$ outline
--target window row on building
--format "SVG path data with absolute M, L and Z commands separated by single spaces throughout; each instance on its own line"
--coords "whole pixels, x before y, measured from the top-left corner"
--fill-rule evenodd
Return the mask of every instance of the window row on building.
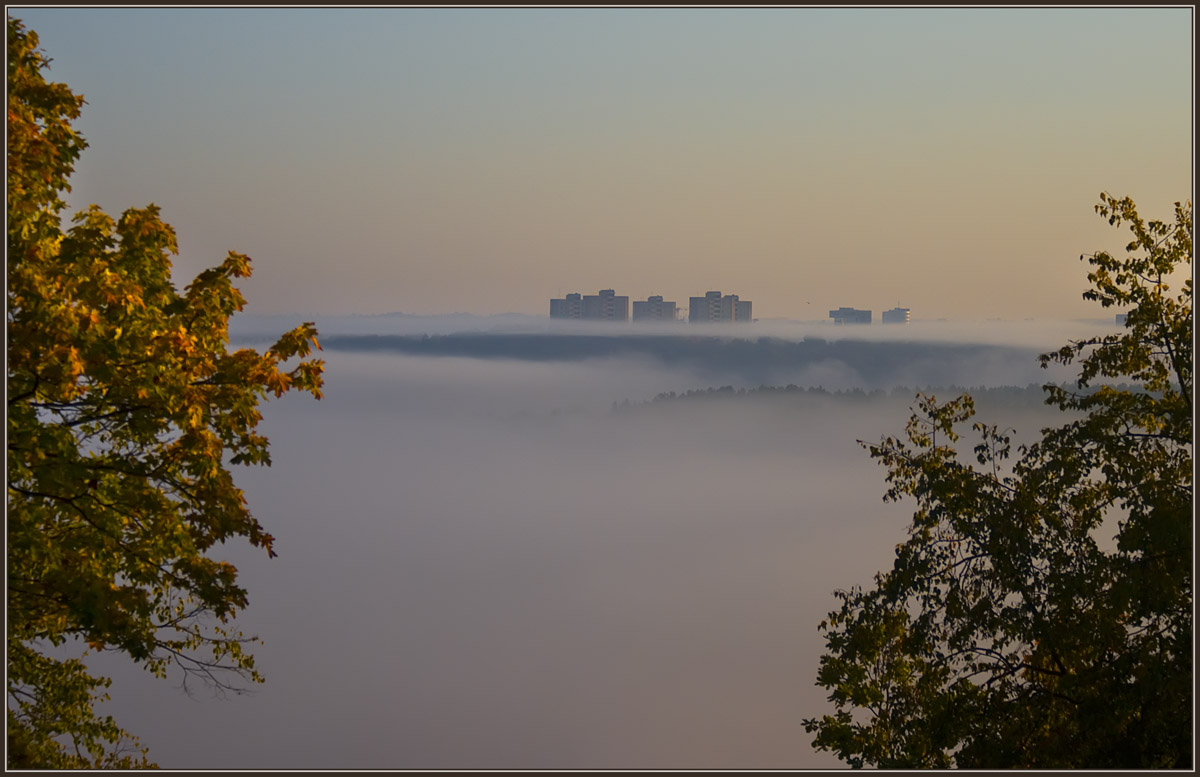
M 550 299 L 550 318 L 565 319 L 624 321 L 629 319 L 629 296 L 617 296 L 613 289 L 604 289 L 596 295 L 567 294 L 564 299 Z M 718 291 L 709 291 L 702 297 L 690 297 L 688 321 L 692 323 L 707 322 L 748 322 L 752 320 L 752 302 L 742 300 L 736 295 L 723 295 Z M 664 300 L 662 296 L 656 294 L 643 301 L 634 301 L 632 307 L 632 317 L 634 321 L 677 321 L 678 309 L 676 302 Z

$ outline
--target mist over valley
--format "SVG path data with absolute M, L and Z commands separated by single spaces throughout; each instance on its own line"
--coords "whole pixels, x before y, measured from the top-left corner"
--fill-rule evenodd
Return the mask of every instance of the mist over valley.
M 234 470 L 256 515 L 276 538 L 276 560 L 238 545 L 227 549 L 252 599 L 238 624 L 265 641 L 254 653 L 268 682 L 247 695 L 219 698 L 195 685 L 193 702 L 179 699 L 180 688 L 101 655 L 97 668 L 114 674 L 111 710 L 139 732 L 163 766 L 187 768 L 792 768 L 836 766 L 836 758 L 811 749 L 799 720 L 825 709 L 824 694 L 813 684 L 822 642 L 816 626 L 833 605 L 833 590 L 868 583 L 902 540 L 910 506 L 883 504 L 884 473 L 855 442 L 901 433 L 918 386 L 1007 386 L 978 401 L 981 419 L 1015 427 L 1025 439 L 1056 418 L 1030 383 L 1048 379 L 1025 346 L 687 336 L 481 333 L 355 336 L 322 335 L 327 362 L 324 400 L 289 395 L 266 406 L 261 429 L 271 438 L 273 467 Z M 215 749 L 187 734 L 200 727 L 223 742 Z

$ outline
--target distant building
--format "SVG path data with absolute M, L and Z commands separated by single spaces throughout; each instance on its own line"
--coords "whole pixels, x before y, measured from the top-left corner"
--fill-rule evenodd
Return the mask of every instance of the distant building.
M 890 310 L 884 311 L 881 316 L 881 320 L 883 324 L 906 324 L 910 323 L 910 309 L 906 308 L 897 307 Z
M 869 310 L 862 310 L 846 307 L 842 307 L 838 309 L 829 311 L 829 317 L 833 319 L 835 324 L 839 325 L 844 324 L 871 324 L 872 312 Z
M 578 319 L 582 318 L 582 299 L 581 294 L 577 293 L 568 294 L 562 299 L 551 299 L 550 304 L 550 318 L 573 319 Z
M 633 301 L 632 315 L 633 321 L 675 321 L 677 305 L 672 301 L 664 301 L 661 295 L 649 296 L 646 301 Z
M 578 293 L 567 294 L 564 299 L 550 299 L 550 318 L 627 321 L 629 317 L 629 296 L 617 296 L 612 289 L 601 290 L 597 295 L 582 295 Z
M 708 292 L 704 297 L 689 297 L 689 323 L 720 321 L 720 307 L 721 295 L 719 291 Z
M 1115 314 L 1115 324 L 1119 326 L 1125 326 L 1127 322 L 1127 318 L 1128 314 Z
M 629 296 L 617 296 L 612 288 L 599 291 L 598 295 L 587 295 L 583 297 L 583 319 L 590 320 L 625 321 L 629 320 Z
M 726 322 L 748 322 L 752 320 L 752 303 L 748 301 L 740 301 L 737 295 L 722 295 L 720 291 L 710 291 L 703 297 L 690 297 L 689 302 L 689 323 Z
M 720 313 L 720 320 L 725 321 L 743 322 L 751 320 L 751 301 L 740 301 L 737 295 L 726 295 L 721 298 Z

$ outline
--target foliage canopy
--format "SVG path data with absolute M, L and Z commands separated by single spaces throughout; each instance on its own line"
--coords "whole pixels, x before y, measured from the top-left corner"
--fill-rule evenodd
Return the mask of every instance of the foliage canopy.
M 1127 225 L 1133 236 L 1121 258 L 1103 251 L 1082 257 L 1092 265 L 1084 298 L 1130 309 L 1123 332 L 1076 342 L 1041 357 L 1042 365 L 1079 363 L 1075 386 L 1046 385 L 1047 401 L 1072 419 L 1013 453 L 1010 432 L 975 422 L 974 462 L 962 461 L 956 448 L 960 429 L 974 414 L 969 394 L 943 403 L 921 394 L 903 440 L 890 437 L 863 446 L 888 469 L 885 502 L 911 497 L 917 508 L 891 570 L 876 575 L 874 588 L 837 592 L 841 606 L 819 625 L 828 640 L 816 683 L 829 690 L 836 713 L 804 721 L 817 748 L 831 751 L 853 766 L 1007 768 L 1189 768 L 1192 761 L 1193 426 L 1192 205 L 1175 203 L 1174 222 L 1143 221 L 1133 201 L 1102 194 L 1096 210 L 1114 226 Z M 1173 294 L 1168 284 L 1186 272 L 1181 288 Z M 1114 378 L 1133 384 L 1116 388 Z
M 228 318 L 245 303 L 232 280 L 250 275 L 249 257 L 231 252 L 221 265 L 203 272 L 180 293 L 172 283 L 169 256 L 177 252 L 175 232 L 161 220 L 157 206 L 127 210 L 116 222 L 95 205 L 75 216 L 69 230 L 62 227 L 63 190 L 85 143 L 72 127 L 84 101 L 64 84 L 46 82 L 37 34 L 8 19 L 7 569 L 8 764 L 12 767 L 145 766 L 145 751 L 111 719 L 94 711 L 110 680 L 91 674 L 82 659 L 62 657 L 67 643 L 124 653 L 160 677 L 173 665 L 225 687 L 238 677 L 261 682 L 245 637 L 228 623 L 248 602 L 233 566 L 211 556 L 218 544 L 241 536 L 274 556 L 271 537 L 251 514 L 227 464 L 269 464 L 268 440 L 257 432 L 259 400 L 295 389 L 321 397 L 323 362 L 303 359 L 318 342 L 311 323 L 291 331 L 263 353 L 247 349 L 228 352 Z

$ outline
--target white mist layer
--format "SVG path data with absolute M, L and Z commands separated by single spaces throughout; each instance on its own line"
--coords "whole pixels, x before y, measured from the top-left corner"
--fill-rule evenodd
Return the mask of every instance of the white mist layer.
M 464 314 L 422 316 L 397 314 L 351 316 L 291 315 L 268 316 L 244 314 L 231 318 L 231 332 L 241 336 L 277 335 L 308 319 L 316 322 L 322 335 L 353 334 L 404 335 L 440 335 L 462 333 L 531 334 L 716 336 L 744 339 L 767 337 L 795 341 L 814 336 L 828 341 L 847 340 L 939 342 L 1056 349 L 1070 340 L 1079 340 L 1120 331 L 1113 318 L 1098 308 L 1099 319 L 1081 320 L 917 320 L 905 325 L 881 324 L 877 320 L 869 325 L 836 325 L 830 320 L 816 317 L 812 320 L 760 319 L 753 322 L 721 324 L 692 324 L 685 322 L 613 322 L 564 320 L 518 314 L 479 316 Z
M 902 432 L 911 397 L 856 404 L 821 398 L 790 406 L 741 399 L 667 403 L 629 413 L 609 412 L 611 401 L 647 399 L 660 391 L 707 387 L 694 376 L 642 362 L 522 363 L 330 353 L 325 400 L 289 396 L 266 406 L 263 429 L 272 439 L 274 467 L 236 471 L 256 516 L 276 537 L 277 560 L 239 545 L 226 549 L 251 597 L 240 627 L 266 640 L 254 653 L 268 682 L 251 695 L 217 699 L 197 685 L 194 698 L 106 656 L 95 664 L 115 676 L 109 712 L 144 739 L 157 763 L 169 768 L 729 768 L 837 767 L 836 758 L 812 750 L 800 719 L 829 712 L 824 692 L 813 685 L 824 642 L 815 626 L 835 604 L 833 590 L 870 582 L 904 536 L 911 505 L 883 505 L 884 473 L 854 442 Z M 1030 431 L 1053 417 L 1036 411 L 1002 419 Z

